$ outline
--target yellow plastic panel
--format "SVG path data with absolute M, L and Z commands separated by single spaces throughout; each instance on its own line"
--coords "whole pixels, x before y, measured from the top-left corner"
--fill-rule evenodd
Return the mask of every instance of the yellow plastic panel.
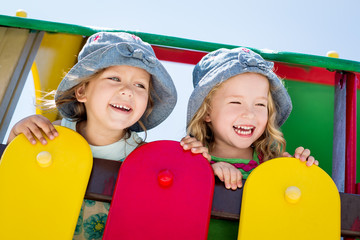
M 41 96 L 40 92 L 49 92 L 53 90 L 56 90 L 60 82 L 65 75 L 77 61 L 77 56 L 84 43 L 84 37 L 80 35 L 76 35 L 57 33 L 49 33 L 45 32 L 44 36 L 36 57 L 35 60 L 35 65 L 32 69 L 36 94 L 37 99 Z M 49 121 L 55 121 L 57 116 L 57 112 L 53 112 L 45 113 L 38 109 L 37 108 L 37 113 L 45 116 L 51 120 Z
M 307 167 L 304 162 L 294 158 L 278 158 L 266 162 L 257 167 L 249 176 L 244 187 L 241 209 L 238 240 L 256 240 L 260 239 L 275 240 L 287 240 L 332 239 L 336 240 L 340 239 L 340 199 L 338 191 L 334 183 L 327 173 L 317 166 Z
M 59 240 L 72 239 L 75 228 L 92 167 L 92 155 L 89 145 L 83 137 L 74 131 L 60 126 L 56 126 L 59 136 L 53 140 L 49 140 L 46 146 L 39 143 L 32 145 L 22 134 L 18 136 L 8 145 L 3 154 L 0 165 L 0 239 L 9 240 L 15 239 L 40 240 Z

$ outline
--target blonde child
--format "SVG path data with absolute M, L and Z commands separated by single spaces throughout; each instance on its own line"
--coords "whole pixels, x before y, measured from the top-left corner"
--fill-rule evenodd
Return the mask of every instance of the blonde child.
M 281 81 L 272 70 L 274 63 L 265 61 L 261 56 L 246 48 L 220 49 L 206 55 L 195 67 L 193 73 L 194 90 L 189 98 L 187 118 L 188 133 L 208 147 L 211 158 L 212 167 L 216 176 L 225 183 L 226 188 L 235 190 L 242 187 L 242 179 L 246 179 L 250 172 L 259 164 L 270 159 L 282 156 L 290 157 L 289 153 L 284 152 L 286 143 L 282 133 L 279 128 L 287 119 L 292 109 L 291 100 Z M 303 161 L 307 160 L 306 164 L 310 166 L 314 163 L 318 166 L 318 162 L 310 155 L 310 150 L 298 147 L 293 155 Z
M 55 94 L 55 104 L 64 119 L 54 122 L 55 125 L 61 125 L 72 129 L 82 135 L 90 145 L 94 158 L 123 161 L 127 155 L 133 151 L 143 140 L 138 136 L 137 132 L 145 131 L 155 127 L 168 117 L 176 104 L 177 94 L 172 79 L 155 55 L 150 45 L 142 41 L 139 37 L 125 33 L 100 32 L 89 37 L 78 57 L 78 62 L 61 81 Z M 101 239 L 110 204 L 96 201 L 84 200 L 73 239 Z M 43 144 L 47 144 L 43 134 L 52 139 L 59 135 L 51 122 L 41 115 L 34 115 L 24 119 L 16 124 L 11 130 L 8 141 L 9 142 L 17 135 L 23 133 L 31 143 L 35 144 L 37 139 Z M 207 158 L 207 149 L 194 139 L 187 137 L 181 143 L 185 149 L 190 149 L 195 153 L 202 153 Z

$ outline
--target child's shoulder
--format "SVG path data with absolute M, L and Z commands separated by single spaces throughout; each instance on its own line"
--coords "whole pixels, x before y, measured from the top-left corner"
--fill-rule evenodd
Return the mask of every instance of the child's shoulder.
M 55 120 L 56 121 L 52 122 L 54 126 L 55 125 L 61 126 L 62 120 Z

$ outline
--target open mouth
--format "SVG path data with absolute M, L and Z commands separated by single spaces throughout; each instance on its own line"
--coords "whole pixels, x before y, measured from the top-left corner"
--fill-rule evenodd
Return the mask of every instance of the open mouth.
M 235 131 L 238 135 L 243 135 L 248 136 L 252 135 L 255 129 L 255 127 L 253 126 L 233 126 L 233 127 Z
M 129 112 L 133 109 L 129 107 L 128 106 L 115 104 L 111 104 L 109 105 L 117 110 L 123 111 L 125 112 Z

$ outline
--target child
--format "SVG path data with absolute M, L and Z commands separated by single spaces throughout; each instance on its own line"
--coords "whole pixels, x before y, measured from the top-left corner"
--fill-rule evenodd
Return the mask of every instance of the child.
M 176 103 L 177 95 L 175 87 L 170 76 L 155 55 L 150 45 L 134 35 L 123 33 L 100 32 L 89 37 L 78 57 L 78 63 L 74 66 L 60 83 L 55 95 L 55 105 L 64 118 L 53 124 L 65 126 L 76 131 L 84 137 L 90 145 L 94 157 L 98 158 L 123 161 L 127 155 L 142 143 L 142 139 L 136 133 L 153 128 L 165 120 L 172 111 Z M 101 239 L 110 204 L 96 201 L 84 200 L 73 239 Z M 46 144 L 43 133 L 51 139 L 59 135 L 50 121 L 41 115 L 35 115 L 24 119 L 15 125 L 11 131 L 8 141 L 9 143 L 17 134 L 24 133 L 31 143 L 36 144 L 36 137 L 42 144 Z M 192 138 L 186 137 L 182 143 L 184 149 L 190 149 L 195 153 L 202 153 L 207 158 L 207 149 Z
M 212 167 L 216 176 L 225 183 L 226 188 L 235 190 L 242 187 L 242 179 L 246 179 L 252 169 L 262 162 L 274 158 L 282 156 L 290 157 L 290 154 L 283 152 L 285 148 L 285 141 L 279 128 L 288 117 L 292 109 L 291 99 L 280 80 L 272 70 L 274 63 L 265 61 L 261 56 L 246 48 L 237 48 L 232 50 L 222 49 L 207 54 L 195 67 L 193 73 L 194 90 L 189 98 L 187 118 L 188 133 L 208 147 L 211 158 Z M 319 163 L 310 154 L 310 150 L 300 147 L 295 150 L 295 157 L 303 161 L 307 160 L 307 166 Z

